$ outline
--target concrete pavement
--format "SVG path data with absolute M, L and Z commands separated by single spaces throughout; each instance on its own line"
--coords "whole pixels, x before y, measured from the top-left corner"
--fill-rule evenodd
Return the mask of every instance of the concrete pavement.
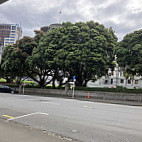
M 0 116 L 8 121 L 16 122 L 21 124 L 42 130 L 46 130 L 47 132 L 51 132 L 60 136 L 68 138 L 75 140 L 86 142 L 142 142 L 142 107 L 118 105 L 84 101 L 69 99 L 58 98 L 21 95 L 4 94 L 0 93 Z
M 1 119 L 0 120 L 0 142 L 70 142 L 70 140 L 65 139 L 55 135 L 47 133 L 44 131 L 38 130 L 27 126 L 21 125 L 17 123 L 8 122 Z

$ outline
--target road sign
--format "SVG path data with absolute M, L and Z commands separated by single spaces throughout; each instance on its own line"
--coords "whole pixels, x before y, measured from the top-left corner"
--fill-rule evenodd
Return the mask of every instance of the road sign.
M 73 79 L 76 79 L 76 76 L 73 76 Z

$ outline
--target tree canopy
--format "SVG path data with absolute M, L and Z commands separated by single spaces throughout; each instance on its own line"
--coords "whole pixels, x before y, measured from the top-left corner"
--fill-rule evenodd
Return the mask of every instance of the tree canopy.
M 76 86 L 86 86 L 87 82 L 92 79 L 94 80 L 102 76 L 107 74 L 109 68 L 114 68 L 114 49 L 116 45 L 117 39 L 112 28 L 109 29 L 104 27 L 104 25 L 91 21 L 89 22 L 78 22 L 74 24 L 69 22 L 63 23 L 61 27 L 57 28 L 53 28 L 45 34 L 40 31 L 35 31 L 36 34 L 34 38 L 29 37 L 25 37 L 19 40 L 16 44 L 7 46 L 4 52 L 2 66 L 1 66 L 4 71 L 14 74 L 15 77 L 19 79 L 19 83 L 24 76 L 28 76 L 38 83 L 41 88 L 45 87 L 48 83 L 52 82 L 53 87 L 55 87 L 55 80 L 57 80 L 60 86 L 64 84 L 64 79 L 67 78 L 69 82 L 73 76 L 76 76 Z
M 33 38 L 29 37 L 24 37 L 24 38 L 18 41 L 17 42 L 17 43 L 13 45 L 9 45 L 6 47 L 5 47 L 3 56 L 1 68 L 4 70 L 5 74 L 9 74 L 13 76 L 14 76 L 15 80 L 16 80 L 17 84 L 21 84 L 22 78 L 27 75 L 27 70 L 28 70 L 27 66 L 25 62 L 27 57 L 32 54 L 32 52 L 33 48 L 37 45 L 36 44 Z
M 119 42 L 117 47 L 116 49 L 117 61 L 120 67 L 123 67 L 125 71 L 127 71 L 129 74 L 134 76 L 135 75 L 142 75 L 142 30 L 137 30 L 139 31 L 135 31 L 132 33 L 128 34 L 124 37 L 122 41 Z
M 107 74 L 108 69 L 113 66 L 114 55 L 113 54 L 113 50 L 116 44 L 117 38 L 114 34 L 113 30 L 105 28 L 104 26 L 98 23 L 95 23 L 92 21 L 84 23 L 85 22 L 78 22 L 74 24 L 67 22 L 68 23 L 63 23 L 63 26 L 59 28 L 56 28 L 51 31 L 47 32 L 47 33 L 41 40 L 39 46 L 40 50 L 44 50 L 44 53 L 48 54 L 49 60 L 48 58 L 48 63 L 54 73 L 54 75 L 58 76 L 59 72 L 62 72 L 62 75 L 68 77 L 68 79 L 71 79 L 74 74 L 76 77 L 76 85 L 81 86 L 86 86 L 87 82 L 91 79 L 100 77 L 106 74 Z

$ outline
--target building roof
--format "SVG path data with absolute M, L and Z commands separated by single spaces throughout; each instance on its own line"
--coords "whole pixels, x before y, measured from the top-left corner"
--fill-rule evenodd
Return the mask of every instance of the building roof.
M 52 30 L 52 28 L 55 28 L 62 27 L 62 24 L 58 23 L 53 23 L 55 24 L 52 24 L 48 26 L 41 27 L 41 29 L 43 32 L 47 32 L 48 30 Z

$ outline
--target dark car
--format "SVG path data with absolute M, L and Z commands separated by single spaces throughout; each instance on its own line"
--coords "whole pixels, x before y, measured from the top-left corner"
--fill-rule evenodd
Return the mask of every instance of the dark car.
M 11 94 L 18 93 L 18 91 L 14 88 L 8 87 L 10 86 L 0 85 L 0 92 L 9 93 L 13 93 Z

